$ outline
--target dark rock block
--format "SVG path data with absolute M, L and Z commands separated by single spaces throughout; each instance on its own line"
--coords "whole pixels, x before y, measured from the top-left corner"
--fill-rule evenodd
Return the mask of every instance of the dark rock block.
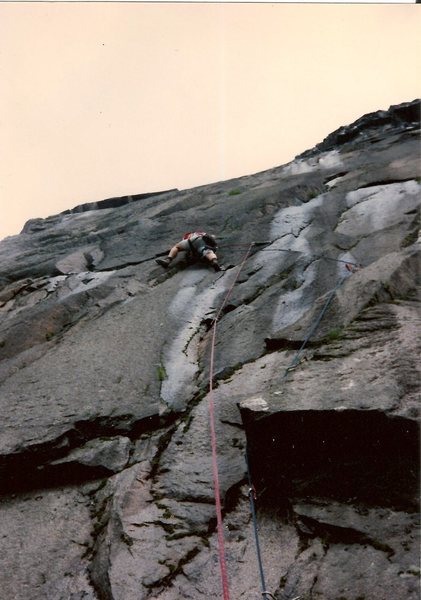
M 349 498 L 374 506 L 390 506 L 402 509 L 416 510 L 419 463 L 419 428 L 416 422 L 398 417 L 389 417 L 378 411 L 291 411 L 253 419 L 253 414 L 244 407 L 242 414 L 249 443 L 249 458 L 255 484 L 259 490 L 264 490 L 269 502 L 281 504 L 288 496 L 300 497 L 319 496 L 334 498 L 343 501 Z

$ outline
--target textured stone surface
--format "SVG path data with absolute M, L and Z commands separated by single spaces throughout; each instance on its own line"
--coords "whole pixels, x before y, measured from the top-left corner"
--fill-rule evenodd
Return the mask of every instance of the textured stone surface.
M 35 600 L 75 598 L 80 597 L 93 599 L 97 597 L 89 581 L 87 551 L 92 542 L 92 531 L 89 504 L 86 494 L 87 488 L 82 485 L 80 489 L 67 487 L 53 490 L 38 490 L 18 496 L 2 497 L 0 507 L 2 517 L 0 521 L 0 534 L 1 542 L 0 563 L 2 590 L 2 598 L 31 598 Z
M 419 446 L 420 265 L 419 232 L 420 182 L 419 101 L 364 116 L 288 164 L 261 173 L 189 190 L 116 198 L 77 207 L 59 215 L 28 221 L 21 234 L 0 242 L 0 524 L 3 596 L 20 600 L 137 600 L 222 598 L 214 500 L 209 417 L 209 372 L 212 323 L 228 290 L 233 289 L 217 320 L 213 395 L 227 567 L 232 597 L 253 600 L 261 593 L 249 499 L 245 455 L 246 444 L 256 493 L 258 527 L 267 588 L 277 600 L 343 600 L 419 598 L 418 506 Z M 221 274 L 181 258 L 167 271 L 154 263 L 186 231 L 201 227 L 218 235 Z M 240 273 L 238 268 L 249 248 L 251 253 Z

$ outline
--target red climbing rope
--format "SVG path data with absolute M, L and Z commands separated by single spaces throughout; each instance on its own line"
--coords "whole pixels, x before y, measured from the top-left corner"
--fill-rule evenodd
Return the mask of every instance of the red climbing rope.
M 214 487 L 215 503 L 216 508 L 219 558 L 223 595 L 224 600 L 230 599 L 225 557 L 223 529 L 220 495 L 219 478 L 217 460 L 216 437 L 214 411 L 213 388 L 214 346 L 215 348 L 216 324 L 216 319 L 213 324 L 210 363 L 210 377 L 209 400 L 209 413 L 212 451 L 212 460 Z
M 225 557 L 223 527 L 221 505 L 218 468 L 217 459 L 217 449 L 214 410 L 213 383 L 214 364 L 217 322 L 225 305 L 229 298 L 254 244 L 251 242 L 241 263 L 236 276 L 225 297 L 213 321 L 210 357 L 209 388 L 209 412 L 212 454 L 212 459 L 214 486 L 215 502 L 216 510 L 219 557 L 223 594 L 224 600 L 229 600 L 230 596 Z

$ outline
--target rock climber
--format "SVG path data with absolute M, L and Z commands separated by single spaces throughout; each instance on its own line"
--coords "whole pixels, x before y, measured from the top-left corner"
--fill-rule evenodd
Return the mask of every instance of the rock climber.
M 156 262 L 160 265 L 167 268 L 180 251 L 185 251 L 190 254 L 195 258 L 201 259 L 203 258 L 208 261 L 215 271 L 220 271 L 221 267 L 219 266 L 216 254 L 217 245 L 215 236 L 200 230 L 184 234 L 183 239 L 172 247 L 167 257 L 156 259 Z

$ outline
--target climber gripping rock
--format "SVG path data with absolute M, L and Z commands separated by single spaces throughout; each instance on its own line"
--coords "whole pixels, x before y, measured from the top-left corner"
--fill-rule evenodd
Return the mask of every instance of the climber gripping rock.
M 200 231 L 189 232 L 183 235 L 183 239 L 172 247 L 167 257 L 156 259 L 156 262 L 163 267 L 167 268 L 175 258 L 180 250 L 186 252 L 195 259 L 206 259 L 215 271 L 220 271 L 221 267 L 219 266 L 216 254 L 217 245 L 215 236 L 199 230 Z

